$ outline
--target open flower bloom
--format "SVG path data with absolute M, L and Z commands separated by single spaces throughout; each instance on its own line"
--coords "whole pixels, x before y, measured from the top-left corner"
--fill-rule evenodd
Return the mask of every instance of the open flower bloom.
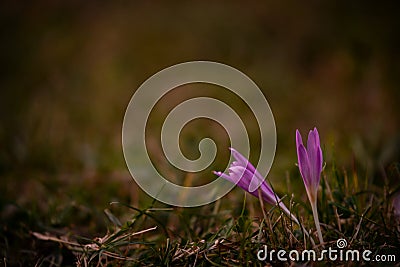
M 261 196 L 263 200 L 272 205 L 279 204 L 280 208 L 295 222 L 298 224 L 298 221 L 294 215 L 290 213 L 290 212 L 284 204 L 274 192 L 261 175 L 250 162 L 246 158 L 233 148 L 230 148 L 232 154 L 235 160 L 232 163 L 229 168 L 229 175 L 218 171 L 214 171 L 214 174 L 219 176 L 231 182 L 236 184 L 240 187 L 254 196 L 258 197 L 257 185 L 259 185 L 261 192 Z
M 300 172 L 304 182 L 307 193 L 312 209 L 314 220 L 318 234 L 321 245 L 323 242 L 322 234 L 320 226 L 317 209 L 317 195 L 322 169 L 322 161 L 323 163 L 322 151 L 320 145 L 320 141 L 318 132 L 316 128 L 315 128 L 309 132 L 307 144 L 307 150 L 303 144 L 301 135 L 297 129 L 296 132 L 296 143 L 298 159 L 298 164 Z
M 318 131 L 315 127 L 314 129 L 309 132 L 307 144 L 307 150 L 303 144 L 301 135 L 297 129 L 296 132 L 296 143 L 298 159 L 298 163 L 299 169 L 305 185 L 308 196 L 311 202 L 316 202 L 317 196 L 318 186 L 319 186 L 323 160 Z

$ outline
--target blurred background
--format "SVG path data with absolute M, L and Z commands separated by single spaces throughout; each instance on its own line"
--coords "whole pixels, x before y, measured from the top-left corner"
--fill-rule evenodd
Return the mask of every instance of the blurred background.
M 252 2 L 228 1 L 215 2 L 195 1 L 37 1 L 33 2 L 3 1 L 0 5 L 0 87 L 0 208 L 2 221 L 8 220 L 22 208 L 54 226 L 81 224 L 89 229 L 98 227 L 102 212 L 110 201 L 116 200 L 139 205 L 143 194 L 135 185 L 127 170 L 122 153 L 121 131 L 124 112 L 134 91 L 150 76 L 166 67 L 186 61 L 201 60 L 217 61 L 238 68 L 257 83 L 268 100 L 276 120 L 278 142 L 275 160 L 270 177 L 274 183 L 281 184 L 288 171 L 296 170 L 295 130 L 300 129 L 304 137 L 315 125 L 319 128 L 326 160 L 335 161 L 340 168 L 358 164 L 365 167 L 367 177 L 399 160 L 400 148 L 400 87 L 400 24 L 396 2 L 348 1 L 321 2 L 317 1 Z M 187 135 L 191 145 L 196 143 L 197 134 L 207 128 L 203 121 L 184 131 L 182 139 Z M 192 95 L 176 94 L 165 100 L 164 116 L 172 104 Z M 220 164 L 227 163 L 227 152 L 219 151 Z M 226 148 L 222 129 L 214 129 Z M 185 153 L 196 155 L 197 145 Z M 205 90 L 205 95 L 214 95 L 212 90 Z M 214 179 L 209 172 L 204 179 Z

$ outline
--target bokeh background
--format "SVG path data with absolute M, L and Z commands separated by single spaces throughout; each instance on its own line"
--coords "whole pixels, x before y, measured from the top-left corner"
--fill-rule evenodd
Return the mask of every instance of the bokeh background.
M 219 2 L 193 1 L 38 1 L 31 2 L 3 1 L 0 5 L 0 189 L 0 209 L 2 222 L 10 221 L 23 210 L 50 225 L 75 227 L 75 231 L 90 231 L 102 226 L 102 212 L 109 202 L 117 200 L 139 205 L 146 196 L 135 185 L 127 170 L 122 153 L 121 131 L 124 112 L 134 91 L 150 76 L 164 68 L 182 62 L 196 60 L 210 60 L 230 65 L 245 73 L 259 85 L 269 102 L 276 120 L 278 141 L 276 155 L 270 178 L 277 186 L 286 181 L 287 173 L 296 169 L 295 130 L 300 129 L 304 136 L 314 126 L 318 126 L 326 159 L 344 167 L 362 165 L 366 169 L 365 178 L 399 160 L 400 92 L 400 23 L 396 1 L 375 2 L 371 1 L 287 1 L 279 3 L 275 1 L 223 1 Z M 186 130 L 192 144 L 196 144 L 196 134 L 208 127 L 204 121 Z M 178 94 L 165 101 L 166 109 L 183 96 Z M 219 151 L 223 163 L 227 163 L 227 153 Z M 198 153 L 195 146 L 188 153 Z M 217 136 L 225 134 L 216 128 Z M 210 172 L 205 179 L 212 179 Z

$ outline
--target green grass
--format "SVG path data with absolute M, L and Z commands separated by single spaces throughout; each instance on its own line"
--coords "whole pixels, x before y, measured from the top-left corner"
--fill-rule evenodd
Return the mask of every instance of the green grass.
M 3 1 L 0 6 L 3 69 L 0 79 L 0 266 L 113 266 L 134 265 L 150 266 L 269 265 L 256 259 L 257 251 L 265 245 L 270 249 L 297 249 L 312 248 L 313 244 L 306 234 L 275 207 L 264 204 L 237 188 L 215 203 L 199 208 L 174 208 L 155 202 L 137 188 L 126 169 L 121 146 L 121 127 L 126 107 L 136 88 L 157 71 L 177 63 L 194 60 L 212 60 L 230 65 L 244 72 L 259 86 L 271 105 L 277 125 L 278 148 L 270 176 L 272 184 L 284 201 L 318 245 L 311 209 L 295 162 L 294 131 L 316 125 L 321 130 L 326 162 L 318 198 L 318 210 L 326 247 L 333 246 L 338 238 L 346 238 L 350 248 L 369 249 L 377 253 L 399 253 L 399 223 L 393 215 L 391 204 L 393 197 L 399 190 L 400 149 L 399 128 L 400 114 L 399 37 L 400 21 L 394 0 L 382 3 L 337 1 L 322 5 L 316 1 L 268 1 L 243 4 L 238 2 L 168 1 L 148 4 L 135 1 L 110 1 L 101 4 L 90 1 L 32 1 L 23 5 Z M 154 140 L 159 140 L 159 126 L 173 105 L 194 96 L 204 96 L 224 100 L 242 117 L 251 135 L 258 136 L 251 114 L 246 105 L 231 95 L 203 87 L 190 87 L 163 98 L 153 122 Z M 222 170 L 228 159 L 228 137 L 223 130 L 200 121 L 182 130 L 182 153 L 196 158 L 200 137 L 211 135 L 219 147 L 215 166 L 198 175 L 200 182 L 212 178 L 211 169 Z M 259 140 L 251 138 L 252 162 L 259 148 Z M 165 163 L 165 158 L 160 159 L 160 146 L 154 144 L 153 159 Z M 184 179 L 185 174 L 180 171 L 176 177 Z M 274 261 L 271 265 L 290 265 Z
M 154 201 L 140 208 L 119 202 L 114 202 L 104 206 L 104 213 L 89 207 L 84 207 L 76 202 L 56 203 L 46 214 L 39 210 L 28 210 L 9 203 L 3 210 L 2 217 L 3 222 L 0 234 L 1 241 L 2 261 L 5 266 L 24 266 L 28 265 L 47 266 L 66 266 L 70 265 L 87 266 L 263 266 L 267 263 L 258 260 L 257 253 L 266 244 L 269 250 L 275 249 L 294 250 L 314 249 L 320 252 L 323 248 L 318 241 L 310 207 L 295 166 L 286 179 L 292 191 L 278 193 L 286 196 L 283 200 L 297 217 L 308 234 L 290 220 L 277 207 L 262 203 L 256 198 L 238 189 L 214 203 L 198 208 L 173 208 Z M 399 191 L 398 179 L 400 179 L 399 164 L 393 163 L 379 173 L 369 179 L 365 178 L 365 171 L 354 166 L 350 169 L 337 168 L 334 163 L 329 163 L 325 166 L 319 192 L 318 210 L 325 242 L 324 246 L 335 248 L 337 239 L 343 238 L 348 241 L 347 249 L 370 250 L 375 254 L 396 255 L 396 262 L 382 264 L 382 266 L 398 264 L 400 257 L 400 231 L 399 222 L 394 216 L 391 201 L 395 193 Z M 342 264 L 346 266 L 358 265 L 361 263 L 335 262 L 301 262 L 297 264 L 315 265 L 320 266 Z M 289 266 L 291 262 L 280 262 L 276 258 L 268 264 Z

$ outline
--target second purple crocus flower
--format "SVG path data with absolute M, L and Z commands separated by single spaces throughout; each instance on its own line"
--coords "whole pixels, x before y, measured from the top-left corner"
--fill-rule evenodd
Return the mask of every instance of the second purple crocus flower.
M 320 141 L 318 132 L 316 128 L 315 128 L 309 132 L 307 143 L 307 148 L 303 145 L 302 138 L 300 132 L 296 129 L 296 143 L 298 159 L 298 166 L 305 185 L 306 191 L 310 202 L 317 231 L 320 243 L 323 243 L 322 233 L 321 230 L 317 210 L 317 195 L 322 169 L 323 160 L 322 151 L 320 145 Z
M 264 201 L 272 205 L 279 205 L 282 210 L 296 223 L 299 224 L 297 218 L 291 213 L 280 199 L 274 192 L 261 175 L 249 161 L 244 156 L 234 149 L 230 148 L 235 161 L 233 161 L 229 168 L 229 174 L 227 174 L 217 171 L 213 173 L 231 182 L 236 184 L 240 187 L 254 196 L 258 198 L 258 186 L 254 186 L 260 184 L 261 195 Z

